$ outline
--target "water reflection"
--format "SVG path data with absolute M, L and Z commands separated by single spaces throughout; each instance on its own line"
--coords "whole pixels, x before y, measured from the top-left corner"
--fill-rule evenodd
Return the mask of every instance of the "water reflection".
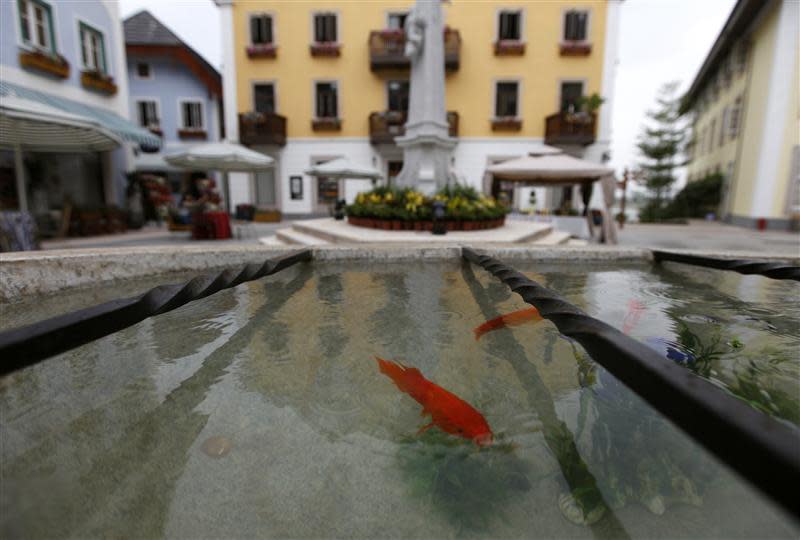
M 628 537 L 626 532 L 607 504 L 597 486 L 597 481 L 578 452 L 574 439 L 565 423 L 559 419 L 554 406 L 554 402 L 547 387 L 542 381 L 535 366 L 529 361 L 525 352 L 509 330 L 501 329 L 487 336 L 498 355 L 503 357 L 511 364 L 520 382 L 526 389 L 529 405 L 538 415 L 541 421 L 545 442 L 557 461 L 564 479 L 569 487 L 570 493 L 560 501 L 561 510 L 571 521 L 590 525 L 594 534 L 599 537 Z M 465 262 L 462 266 L 463 278 L 486 319 L 493 319 L 499 316 L 490 298 L 475 276 L 471 266 Z

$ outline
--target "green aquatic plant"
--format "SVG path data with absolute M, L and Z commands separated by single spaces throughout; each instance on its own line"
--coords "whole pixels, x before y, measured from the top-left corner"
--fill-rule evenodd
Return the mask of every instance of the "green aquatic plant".
M 489 447 L 479 448 L 471 442 L 450 436 L 436 429 L 432 429 L 419 436 L 404 440 L 397 456 L 400 467 L 409 483 L 409 495 L 433 507 L 444 515 L 459 529 L 468 531 L 485 530 L 493 519 L 503 514 L 505 504 L 514 496 L 530 489 L 529 471 L 525 463 L 515 455 L 513 445 L 508 442 L 499 441 Z

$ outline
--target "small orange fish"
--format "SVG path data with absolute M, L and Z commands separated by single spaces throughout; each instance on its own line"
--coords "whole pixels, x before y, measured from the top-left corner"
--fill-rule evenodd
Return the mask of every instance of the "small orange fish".
M 628 311 L 623 321 L 623 327 L 622 331 L 624 334 L 628 334 L 637 326 L 640 319 L 647 307 L 635 299 L 631 299 L 628 303 Z
M 485 322 L 473 330 L 476 341 L 480 339 L 487 332 L 500 328 L 520 325 L 530 321 L 541 321 L 543 318 L 535 307 L 531 307 L 506 314 Z
M 389 377 L 402 392 L 406 393 L 423 406 L 422 415 L 430 414 L 432 421 L 418 430 L 420 434 L 435 426 L 439 427 L 442 431 L 471 440 L 479 446 L 486 446 L 493 443 L 493 434 L 484 417 L 472 406 L 455 395 L 425 378 L 417 368 L 407 367 L 395 362 L 382 359 L 376 356 L 380 371 Z

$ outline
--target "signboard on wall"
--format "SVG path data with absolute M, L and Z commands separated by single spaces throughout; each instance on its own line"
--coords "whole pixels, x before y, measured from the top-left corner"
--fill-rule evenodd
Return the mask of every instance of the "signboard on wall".
M 303 187 L 302 176 L 290 176 L 290 196 L 292 200 L 299 200 L 303 199 Z

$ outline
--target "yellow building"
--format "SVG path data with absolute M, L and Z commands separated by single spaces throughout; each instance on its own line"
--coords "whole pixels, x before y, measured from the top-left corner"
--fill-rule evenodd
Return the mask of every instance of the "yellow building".
M 697 75 L 683 102 L 683 111 L 692 114 L 693 134 L 688 179 L 694 181 L 719 172 L 725 177 L 720 213 L 727 221 L 744 226 L 787 229 L 800 217 L 800 44 L 800 4 L 795 0 L 739 0 Z
M 262 207 L 275 207 L 292 216 L 326 212 L 331 199 L 353 199 L 358 191 L 371 187 L 368 181 L 315 180 L 302 172 L 313 164 L 339 157 L 379 169 L 390 183 L 402 166 L 402 152 L 393 139 L 403 133 L 408 97 L 409 64 L 403 54 L 405 17 L 413 4 L 411 0 L 298 2 L 217 0 L 222 15 L 225 107 L 227 136 L 275 158 L 275 171 L 231 180 L 231 203 L 253 202 Z M 490 192 L 487 165 L 523 155 L 542 143 L 562 146 L 575 155 L 597 161 L 608 157 L 620 0 L 454 2 L 444 3 L 445 33 L 446 102 L 451 135 L 459 141 L 453 153 L 453 167 L 462 182 Z M 574 194 L 537 189 L 536 205 L 553 207 Z M 581 98 L 597 93 L 606 100 L 597 112 L 581 112 Z M 514 194 L 520 206 L 528 206 L 530 187 Z

